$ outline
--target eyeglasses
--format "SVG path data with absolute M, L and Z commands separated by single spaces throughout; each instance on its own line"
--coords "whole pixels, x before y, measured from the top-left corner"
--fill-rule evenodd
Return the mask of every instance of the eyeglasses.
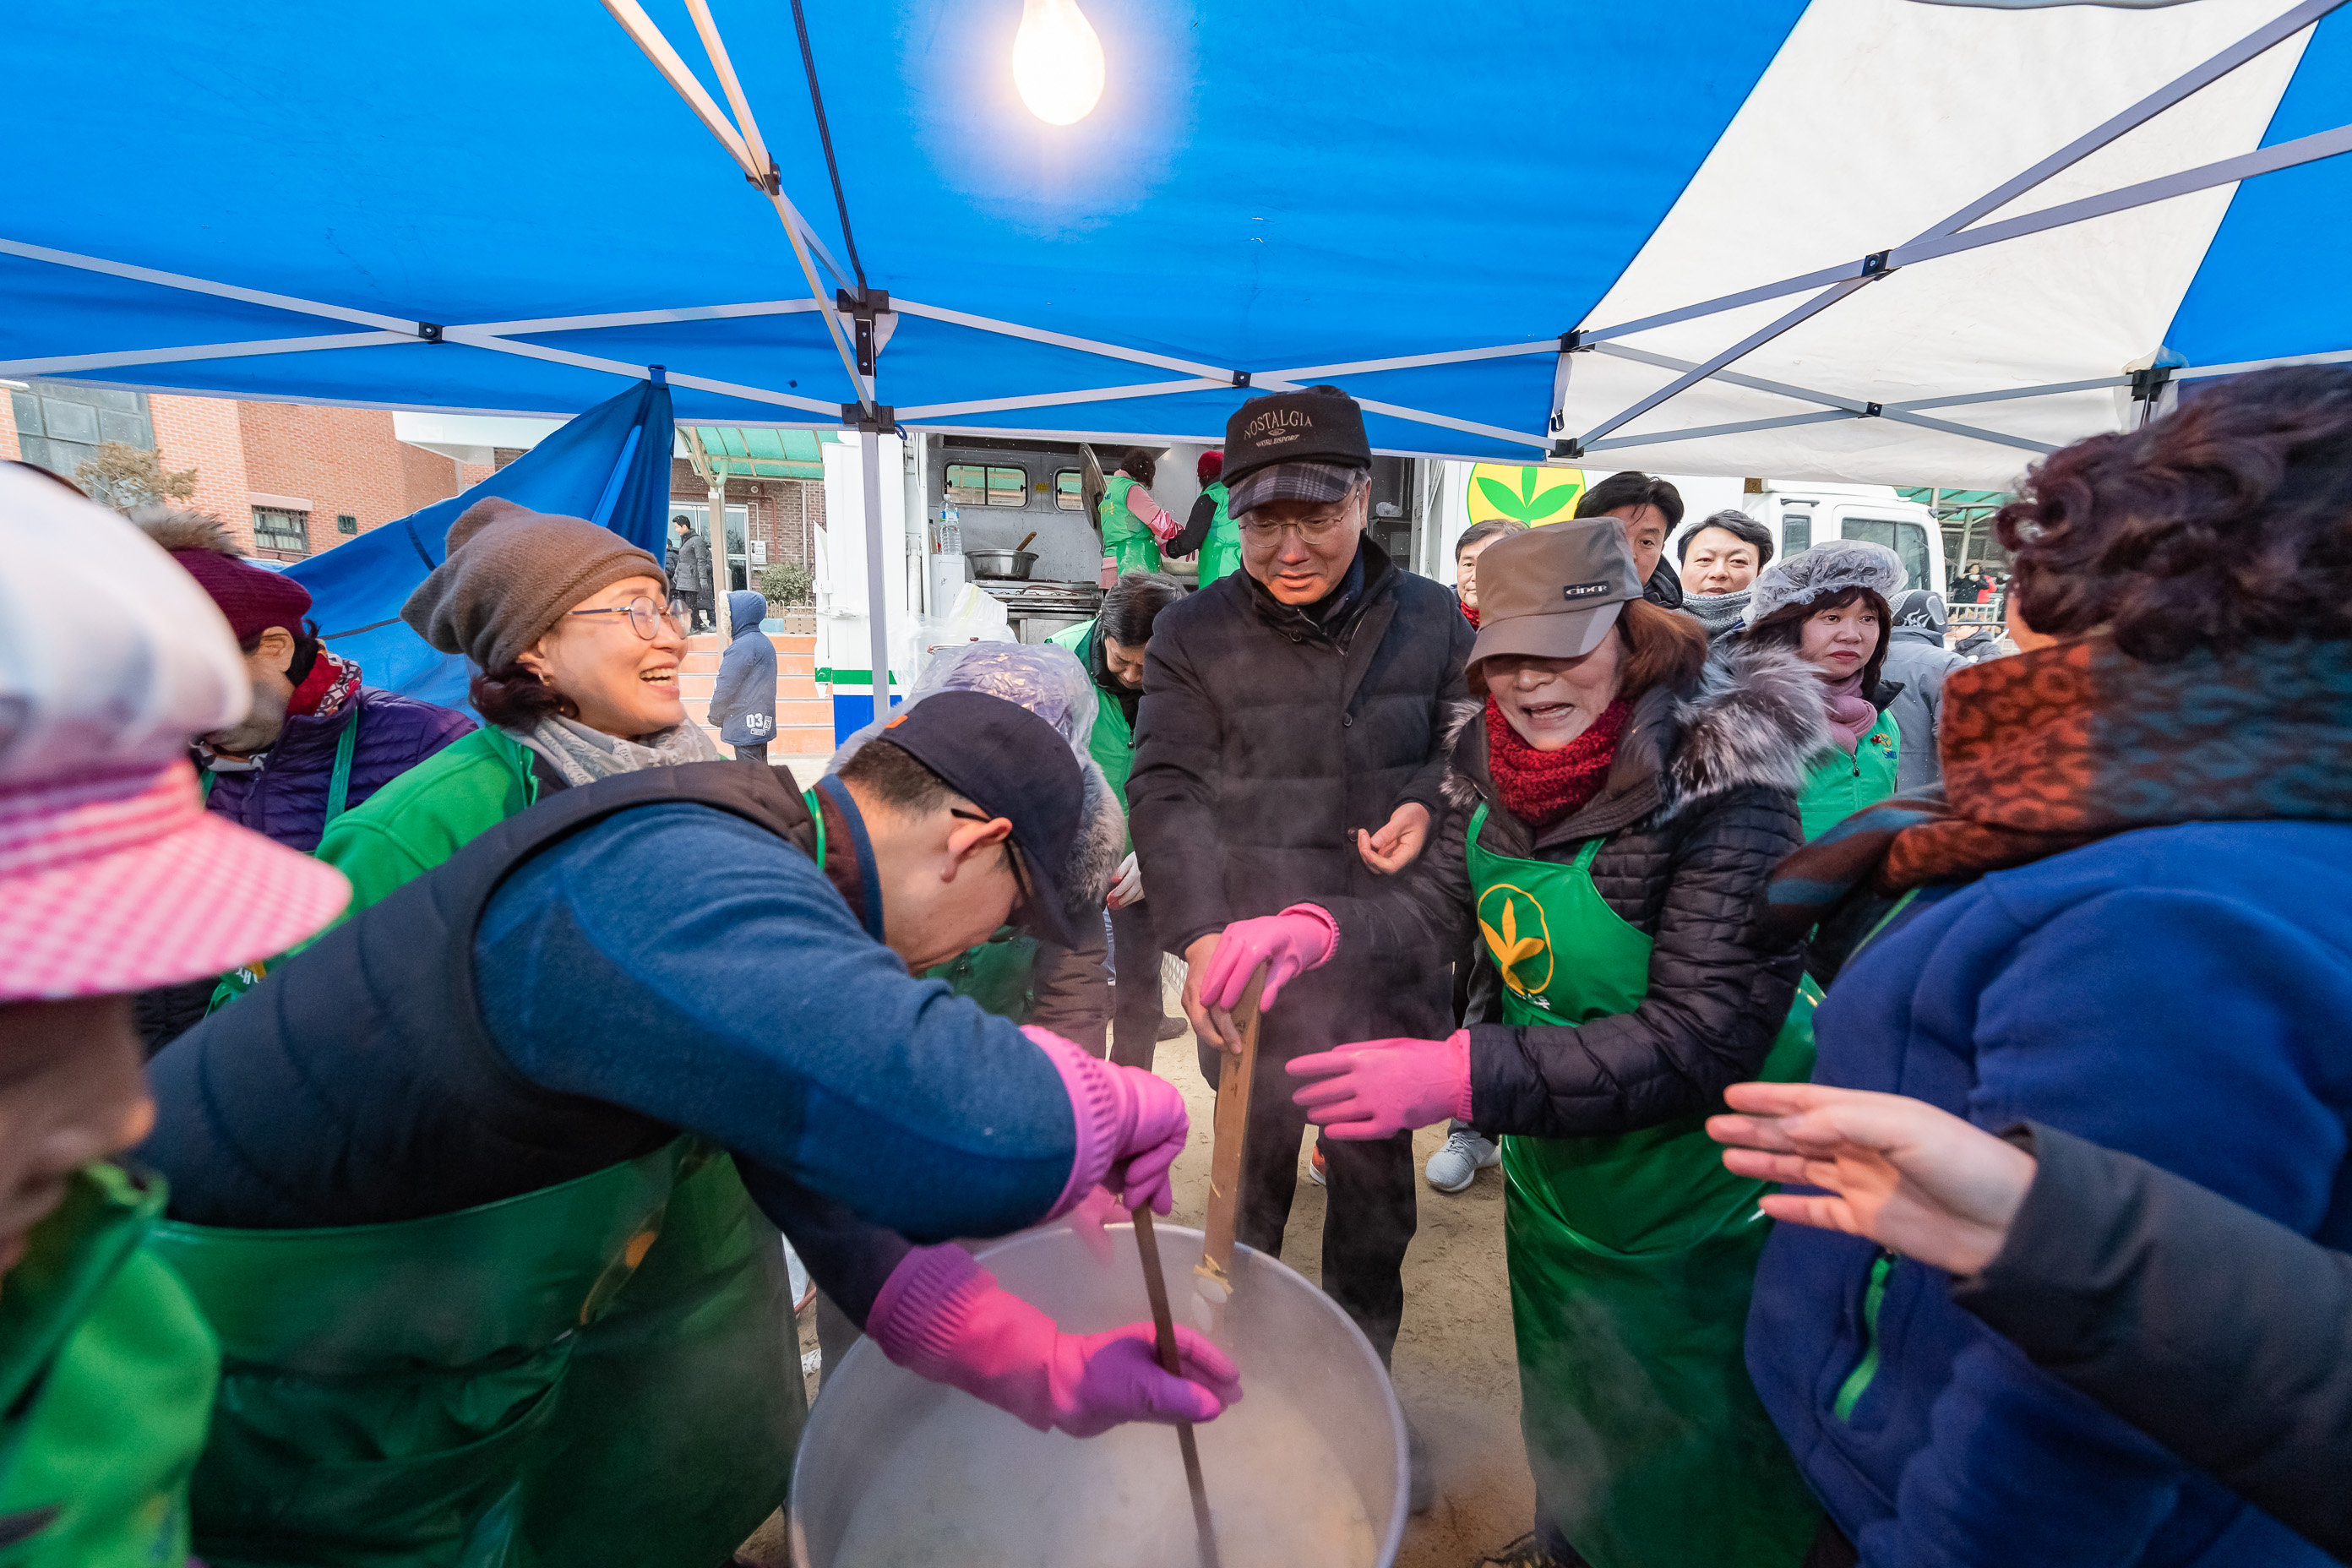
M 1004 844 L 1005 860 L 1016 885 L 1016 901 L 1013 913 L 1016 915 L 1032 902 L 1030 889 L 1016 847 L 1008 837 Z M 983 824 L 993 822 L 996 818 L 984 814 L 950 807 L 950 814 L 953 818 Z
M 1245 541 L 1255 546 L 1271 546 L 1286 532 L 1296 532 L 1303 542 L 1318 542 L 1329 537 L 1349 520 L 1349 509 L 1344 509 L 1338 513 L 1279 522 L 1249 519 L 1238 522 L 1238 530 Z
M 665 624 L 672 630 L 683 634 L 686 626 L 685 612 L 669 605 L 657 606 L 647 597 L 640 596 L 623 606 L 565 612 L 568 616 L 625 616 L 633 628 L 641 638 L 651 642 L 658 637 Z

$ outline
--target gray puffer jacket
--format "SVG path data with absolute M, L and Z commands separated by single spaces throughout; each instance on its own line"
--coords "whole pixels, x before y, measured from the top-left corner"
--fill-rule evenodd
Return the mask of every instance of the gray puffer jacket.
M 1816 677 L 1790 653 L 1737 646 L 1717 651 L 1694 688 L 1642 694 L 1601 792 L 1559 824 L 1537 832 L 1500 805 L 1491 775 L 1483 710 L 1457 732 L 1446 789 L 1452 816 L 1423 859 L 1380 897 L 1319 900 L 1339 922 L 1339 952 L 1375 964 L 1389 954 L 1454 950 L 1471 932 L 1474 893 L 1466 863 L 1467 828 L 1480 803 L 1489 805 L 1481 841 L 1493 854 L 1568 863 L 1595 837 L 1604 840 L 1590 868 L 1595 889 L 1615 915 L 1653 941 L 1647 995 L 1634 1010 L 1575 1026 L 1472 1026 L 1473 1124 L 1483 1133 L 1561 1137 L 1622 1132 L 1717 1108 L 1723 1088 L 1756 1074 L 1790 1006 L 1801 973 L 1798 948 L 1769 943 L 1754 924 L 1759 896 L 1771 868 L 1802 841 L 1795 800 L 1805 758 L 1825 743 Z

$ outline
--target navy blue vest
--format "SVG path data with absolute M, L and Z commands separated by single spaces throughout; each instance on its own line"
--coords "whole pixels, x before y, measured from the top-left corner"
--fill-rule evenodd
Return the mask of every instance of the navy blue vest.
M 476 988 L 473 940 L 485 910 L 506 879 L 540 851 L 623 810 L 685 802 L 730 812 L 812 852 L 815 829 L 803 799 L 775 769 L 718 762 L 642 771 L 561 792 L 484 834 L 446 862 L 331 931 L 245 996 L 169 1045 L 149 1066 L 158 1122 L 136 1157 L 169 1179 L 171 1217 L 216 1227 L 299 1228 L 400 1221 L 464 1209 L 571 1180 L 657 1148 L 677 1131 L 626 1108 L 550 1090 L 526 1080 L 506 1061 L 482 1023 Z

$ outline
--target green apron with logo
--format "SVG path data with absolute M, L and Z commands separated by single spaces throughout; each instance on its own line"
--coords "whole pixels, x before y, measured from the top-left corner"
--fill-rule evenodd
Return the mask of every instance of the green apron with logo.
M 1803 1559 L 1822 1515 L 1753 1389 L 1743 1362 L 1744 1330 L 1755 1267 L 1769 1229 L 1757 1205 L 1769 1184 L 1731 1175 L 1697 1115 L 1622 1134 L 1566 1139 L 1504 1138 L 1507 1258 L 1523 1401 L 1522 1426 L 1540 1499 L 1557 1529 L 1598 1568 L 1664 1568 L 1673 1564 L 1792 1568 Z M 1590 868 L 1603 841 L 1589 841 L 1571 864 L 1498 857 L 1482 848 L 1483 805 L 1468 829 L 1468 867 L 1483 935 L 1504 981 L 1503 1017 L 1513 1026 L 1574 1026 L 1633 1010 L 1646 994 L 1652 942 L 1615 915 L 1592 885 Z M 1782 1026 L 1759 1077 L 1800 1081 L 1811 1070 L 1813 992 L 1808 984 Z
M 1098 512 L 1104 554 L 1113 557 L 1118 574 L 1133 572 L 1158 573 L 1162 569 L 1162 559 L 1156 541 L 1141 521 L 1128 509 L 1128 494 L 1137 482 L 1128 476 L 1118 474 L 1109 477 Z
M 165 1202 L 160 1180 L 141 1184 L 118 1167 L 96 1163 L 75 1175 L 62 1206 L 31 1231 L 24 1256 L 0 1286 L 0 1564 L 9 1568 L 177 1568 L 189 1548 L 187 1479 L 203 1446 L 220 1363 L 215 1345 L 187 1290 L 143 1245 Z
M 562 1568 L 581 1563 L 704 1565 L 720 1563 L 784 1500 L 805 1402 L 779 1232 L 752 1205 L 730 1157 L 689 1135 L 630 1162 L 520 1196 L 419 1221 L 280 1232 L 159 1225 L 153 1245 L 186 1281 L 218 1334 L 226 1365 L 212 1433 L 192 1485 L 197 1551 L 215 1568 Z
M 1870 732 L 1861 740 L 1851 755 L 1832 744 L 1811 759 L 1798 798 L 1803 838 L 1810 843 L 1852 815 L 1895 794 L 1902 738 L 1897 721 L 1883 710 Z
M 1228 511 L 1229 491 L 1221 480 L 1207 487 L 1203 493 L 1214 499 L 1214 514 L 1200 552 L 1198 584 L 1202 588 L 1240 568 L 1241 541 L 1237 523 Z

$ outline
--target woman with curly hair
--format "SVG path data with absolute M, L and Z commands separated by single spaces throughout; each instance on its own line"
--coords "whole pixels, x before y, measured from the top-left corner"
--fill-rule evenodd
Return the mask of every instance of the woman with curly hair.
M 2015 564 L 2011 611 L 2022 654 L 1952 672 L 1943 690 L 1943 793 L 1898 795 L 1848 819 L 1782 863 L 1769 887 L 1768 929 L 1784 935 L 1819 927 L 1811 958 L 1834 981 L 1817 1016 L 1819 1083 L 1917 1097 L 1999 1134 L 2030 1121 L 2137 1156 L 2333 1248 L 2352 1247 L 2352 910 L 2341 889 L 2352 855 L 2352 370 L 2305 366 L 2222 382 L 2140 430 L 2086 438 L 2040 462 L 1995 525 Z M 1767 1244 L 1749 1321 L 1747 1358 L 1758 1389 L 1844 1539 L 1825 1543 L 1816 1561 L 1938 1563 L 2321 1564 L 2324 1553 L 2023 1358 L 1950 1299 L 1955 1278 L 1853 1237 L 1784 1226 Z

